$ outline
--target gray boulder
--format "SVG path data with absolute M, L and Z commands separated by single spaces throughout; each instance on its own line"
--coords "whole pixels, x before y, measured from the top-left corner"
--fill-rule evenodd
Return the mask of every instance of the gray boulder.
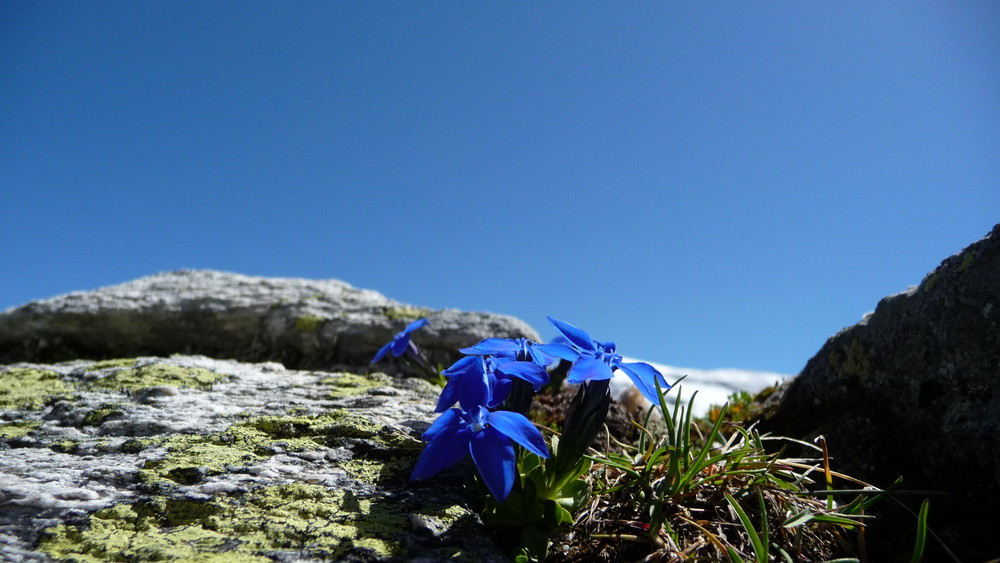
M 996 510 L 1000 505 L 1000 299 L 1000 224 L 984 238 L 941 263 L 919 286 L 882 300 L 861 322 L 831 337 L 800 374 L 782 388 L 762 428 L 779 434 L 810 439 L 825 435 L 836 466 L 882 487 L 903 476 L 903 489 L 943 491 L 944 496 L 931 496 L 931 524 L 947 545 L 970 562 L 1000 556 L 995 537 Z M 907 558 L 912 539 L 913 517 L 904 518 L 911 538 L 894 546 L 885 546 L 884 552 Z
M 413 336 L 434 362 L 447 366 L 458 357 L 457 349 L 490 337 L 526 337 L 538 340 L 538 334 L 522 320 L 502 315 L 446 309 L 434 311 L 397 302 L 374 291 L 355 288 L 341 281 L 254 277 L 208 270 L 183 270 L 163 273 L 88 292 L 77 292 L 33 302 L 0 313 L 0 363 L 25 362 L 55 362 L 82 358 L 97 359 L 185 353 L 253 362 L 277 361 L 288 367 L 307 369 L 355 368 L 367 365 L 376 351 L 411 321 L 426 316 L 432 322 Z
M 407 478 L 423 446 L 418 437 L 434 418 L 433 407 L 440 389 L 420 379 L 371 374 L 288 370 L 276 363 L 251 364 L 196 356 L 110 360 L 0 366 L 0 560 L 19 561 L 81 560 L 374 561 L 504 561 L 461 488 L 471 467 L 459 465 L 428 481 L 412 483 Z

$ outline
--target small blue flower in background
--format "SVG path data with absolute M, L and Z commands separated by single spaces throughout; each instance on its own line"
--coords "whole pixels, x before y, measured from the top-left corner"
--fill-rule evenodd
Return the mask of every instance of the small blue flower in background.
M 612 378 L 614 370 L 618 369 L 626 374 L 645 398 L 655 405 L 660 403 L 655 382 L 659 381 L 661 390 L 665 391 L 671 387 L 656 369 L 644 362 L 624 362 L 621 355 L 617 354 L 614 342 L 599 342 L 591 338 L 588 333 L 568 323 L 548 317 L 549 321 L 578 355 L 566 378 L 568 382 L 576 384 L 591 380 L 603 380 Z
M 507 411 L 489 412 L 485 406 L 477 406 L 468 411 L 455 408 L 447 410 L 428 429 L 422 437 L 427 443 L 410 477 L 415 480 L 429 477 L 471 455 L 479 473 L 490 492 L 500 502 L 506 499 L 517 476 L 516 458 L 512 440 L 531 452 L 544 458 L 550 457 L 543 436 L 527 418 L 520 414 Z
M 391 352 L 392 356 L 397 358 L 403 355 L 408 349 L 416 348 L 410 341 L 410 333 L 425 326 L 428 322 L 427 318 L 422 318 L 412 322 L 401 332 L 395 335 L 392 341 L 380 348 L 374 357 L 371 363 L 375 363 L 381 360 L 386 354 Z

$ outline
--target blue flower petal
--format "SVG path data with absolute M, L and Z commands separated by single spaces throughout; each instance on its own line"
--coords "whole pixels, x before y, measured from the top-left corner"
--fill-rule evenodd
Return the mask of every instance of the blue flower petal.
M 604 362 L 593 357 L 581 355 L 571 367 L 567 376 L 568 383 L 578 384 L 590 380 L 601 380 L 610 379 L 613 375 L 613 370 Z
M 392 346 L 393 342 L 389 342 L 380 348 L 374 357 L 371 363 L 375 363 L 381 360 L 389 351 Z
M 422 434 L 421 438 L 425 441 L 431 441 L 438 434 L 449 427 L 456 426 L 463 424 L 461 416 L 462 412 L 458 409 L 450 409 L 445 412 L 435 420 L 427 430 Z
M 460 359 L 451 366 L 443 371 L 442 374 L 447 377 L 451 377 L 456 374 L 465 372 L 470 369 L 474 369 L 477 363 L 481 362 L 481 359 L 473 356 L 468 356 Z
M 436 405 L 435 412 L 443 412 L 453 406 L 458 400 L 458 392 L 460 377 L 451 377 L 448 381 L 440 394 Z
M 494 355 L 504 357 L 513 357 L 522 348 L 515 340 L 496 338 L 488 338 L 483 340 L 471 347 L 459 349 L 462 354 L 481 355 Z
M 559 359 L 570 361 L 575 361 L 580 354 L 580 352 L 571 347 L 569 341 L 563 337 L 557 337 L 548 344 L 540 345 L 536 347 L 542 349 L 546 355 Z
M 486 415 L 488 425 L 515 441 L 529 451 L 545 458 L 550 457 L 543 437 L 539 430 L 522 414 L 506 411 L 496 411 Z
M 670 387 L 660 372 L 647 363 L 640 362 L 636 363 L 623 363 L 615 364 L 620 369 L 629 377 L 643 396 L 653 404 L 660 404 L 660 399 L 657 393 L 655 381 L 659 380 L 662 391 L 666 392 Z
M 490 408 L 495 408 L 505 401 L 510 393 L 512 386 L 512 380 L 508 378 L 497 378 L 494 374 L 489 374 L 489 382 L 490 390 L 488 403 L 484 405 Z
M 516 477 L 515 454 L 513 446 L 507 436 L 488 426 L 482 432 L 474 433 L 469 448 L 477 468 L 485 484 L 496 499 L 501 502 L 506 499 L 511 490 Z
M 439 412 L 453 405 L 457 401 L 461 404 L 462 408 L 467 411 L 477 406 L 487 404 L 491 392 L 483 358 L 479 356 L 467 356 L 459 360 L 441 374 L 449 379 L 438 401 L 436 411 Z
M 426 445 L 417 462 L 411 474 L 411 480 L 423 479 L 431 476 L 463 459 L 469 452 L 469 446 L 472 434 L 465 425 L 452 425 L 447 427 L 435 434 L 434 438 Z
M 549 382 L 549 376 L 544 367 L 538 365 L 532 362 L 522 361 L 508 361 L 499 364 L 496 371 L 503 375 L 511 377 L 516 377 L 531 383 L 537 393 L 541 386 Z
M 556 330 L 562 334 L 572 345 L 582 351 L 586 351 L 595 352 L 596 350 L 593 339 L 584 331 L 568 323 L 555 319 L 551 317 L 547 317 L 550 322 Z
M 460 375 L 456 375 L 454 378 L 459 380 L 458 387 L 458 397 L 460 406 L 464 410 L 469 411 L 478 406 L 484 405 L 489 402 L 491 395 L 491 391 L 489 383 L 489 378 L 482 366 L 481 358 L 475 357 L 479 361 L 479 367 L 476 369 L 471 369 Z
M 416 330 L 428 324 L 429 320 L 425 318 L 421 318 L 412 322 L 403 330 L 402 335 L 407 335 Z
M 398 358 L 404 354 L 406 350 L 410 343 L 408 335 L 400 335 L 395 338 L 391 343 L 391 352 L 393 356 Z

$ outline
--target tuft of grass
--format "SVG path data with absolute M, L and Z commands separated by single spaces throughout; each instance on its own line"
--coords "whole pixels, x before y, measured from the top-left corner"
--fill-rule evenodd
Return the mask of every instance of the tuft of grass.
M 677 401 L 671 409 L 666 401 L 650 409 L 641 423 L 635 423 L 641 437 L 634 444 L 617 443 L 619 453 L 594 453 L 588 481 L 594 492 L 589 503 L 576 514 L 573 528 L 555 541 L 565 547 L 552 550 L 551 561 L 639 560 L 644 561 L 859 561 L 859 542 L 867 517 L 864 511 L 884 493 L 857 479 L 832 471 L 822 449 L 810 444 L 819 456 L 815 459 L 793 459 L 766 451 L 764 442 L 780 438 L 760 434 L 753 425 L 739 421 L 744 413 L 729 414 L 729 403 L 714 411 L 709 419 L 697 420 L 692 417 L 693 394 L 687 402 Z M 849 482 L 854 488 L 848 491 L 832 490 L 833 477 Z

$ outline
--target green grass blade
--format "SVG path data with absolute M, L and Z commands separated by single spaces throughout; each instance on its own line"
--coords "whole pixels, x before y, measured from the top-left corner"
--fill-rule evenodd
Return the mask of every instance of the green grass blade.
M 724 494 L 726 499 L 733 508 L 747 533 L 755 553 L 755 558 L 758 563 L 766 563 L 768 560 L 767 553 L 758 534 L 746 513 L 736 500 L 727 492 Z
M 723 422 L 725 413 L 728 407 L 728 403 L 725 403 L 720 411 L 720 415 L 706 437 L 705 442 L 695 459 L 688 465 L 687 469 L 678 482 L 678 488 L 681 489 L 708 464 L 703 463 L 706 457 L 712 448 L 713 443 Z
M 918 516 L 917 531 L 913 553 L 910 563 L 918 563 L 922 560 L 927 538 L 927 528 L 929 512 L 929 499 L 924 499 L 921 505 Z
M 782 527 L 787 528 L 791 528 L 803 525 L 813 520 L 815 515 L 810 510 L 806 509 L 789 517 L 782 523 Z
M 769 526 L 765 501 L 762 491 L 758 487 L 757 492 L 759 507 L 761 514 L 761 543 L 764 550 L 763 559 L 758 555 L 758 559 L 766 563 L 770 558 L 770 549 Z

